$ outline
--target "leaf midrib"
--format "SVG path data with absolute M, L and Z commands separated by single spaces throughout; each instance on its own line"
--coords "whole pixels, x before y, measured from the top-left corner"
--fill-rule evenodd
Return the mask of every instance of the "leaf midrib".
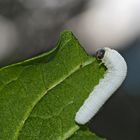
M 60 79 L 50 87 L 42 93 L 40 97 L 39 97 L 33 102 L 32 107 L 27 110 L 24 117 L 22 118 L 25 118 L 21 121 L 20 125 L 18 125 L 16 132 L 15 130 L 15 135 L 13 136 L 13 140 L 17 140 L 19 136 L 20 132 L 22 129 L 26 121 L 30 115 L 33 109 L 38 103 L 47 93 L 47 92 L 51 90 L 63 82 L 74 73 L 80 69 L 79 65 L 82 63 L 79 63 L 76 67 L 67 74 L 64 78 Z M 86 61 L 83 63 L 83 68 L 87 66 L 88 65 L 89 65 L 95 61 L 95 59 L 90 59 Z

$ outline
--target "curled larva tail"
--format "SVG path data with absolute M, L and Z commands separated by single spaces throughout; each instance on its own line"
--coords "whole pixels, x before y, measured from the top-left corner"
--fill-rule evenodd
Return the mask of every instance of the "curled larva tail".
M 98 111 L 107 100 L 120 86 L 124 80 L 126 76 L 127 72 L 127 66 L 125 61 L 123 57 L 116 51 L 112 49 L 108 48 L 104 48 L 98 51 L 97 52 L 96 57 L 102 61 L 107 68 L 107 70 L 104 76 L 104 78 L 99 81 L 99 83 L 93 90 L 90 94 L 88 98 L 86 99 L 84 103 L 80 108 L 76 114 L 75 119 L 76 122 L 80 124 L 84 124 L 88 122 Z

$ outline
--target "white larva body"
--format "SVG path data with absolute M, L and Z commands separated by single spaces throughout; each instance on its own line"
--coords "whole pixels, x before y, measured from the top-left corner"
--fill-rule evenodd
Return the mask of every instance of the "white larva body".
M 124 80 L 126 76 L 127 72 L 127 66 L 125 61 L 123 57 L 116 51 L 112 49 L 108 48 L 104 48 L 105 52 L 104 56 L 102 60 L 102 61 L 107 68 L 107 70 L 104 76 L 104 78 L 99 81 L 99 83 L 90 94 L 88 98 L 86 99 L 84 103 L 80 108 L 76 114 L 75 119 L 75 121 L 79 124 L 84 124 L 88 122 L 98 111 L 107 100 L 120 86 Z

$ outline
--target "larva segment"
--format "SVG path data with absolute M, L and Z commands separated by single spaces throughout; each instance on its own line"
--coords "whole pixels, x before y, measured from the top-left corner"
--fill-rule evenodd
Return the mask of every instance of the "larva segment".
M 105 48 L 98 51 L 97 50 L 97 55 L 98 59 L 102 59 L 101 60 L 107 68 L 107 70 L 104 76 L 104 78 L 99 81 L 99 83 L 89 95 L 89 96 L 85 101 L 76 114 L 75 119 L 75 121 L 79 124 L 84 124 L 88 122 L 99 110 L 102 106 L 108 99 L 120 86 L 124 80 L 126 76 L 127 72 L 127 65 L 123 57 L 116 51 L 112 49 L 108 48 Z

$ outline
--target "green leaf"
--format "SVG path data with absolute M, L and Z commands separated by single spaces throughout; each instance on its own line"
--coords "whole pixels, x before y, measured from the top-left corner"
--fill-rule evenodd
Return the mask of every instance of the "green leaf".
M 93 133 L 88 130 L 83 130 L 82 129 L 78 130 L 77 132 L 75 132 L 73 136 L 68 139 L 69 140 L 105 140 L 107 139 L 100 138 Z
M 61 34 L 61 36 L 56 47 L 50 52 L 29 60 L 5 67 L 0 69 L 0 139 L 5 140 L 64 140 L 70 137 L 75 132 L 81 127 L 76 124 L 74 120 L 75 114 L 93 89 L 98 83 L 100 78 L 102 78 L 105 71 L 105 68 L 98 63 L 95 58 L 91 57 L 85 52 L 71 32 L 66 31 Z

